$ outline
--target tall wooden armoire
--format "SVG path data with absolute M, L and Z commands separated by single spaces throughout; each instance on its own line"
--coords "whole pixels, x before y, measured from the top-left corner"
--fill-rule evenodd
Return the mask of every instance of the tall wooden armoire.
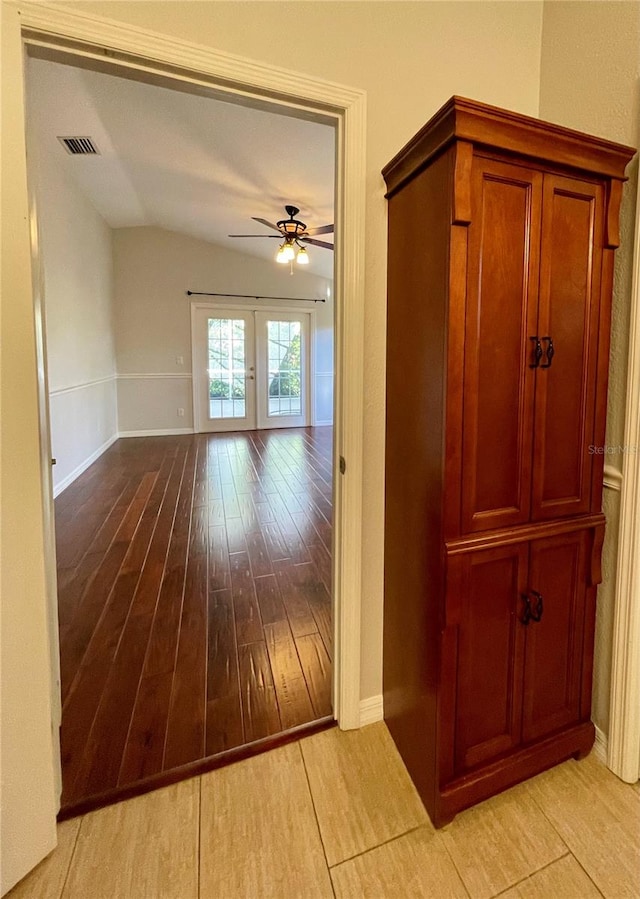
M 386 722 L 434 823 L 439 827 L 463 809 L 562 760 L 587 754 L 595 738 L 590 716 L 596 593 L 605 520 L 601 510 L 614 249 L 619 245 L 618 217 L 626 166 L 634 149 L 454 96 L 382 171 L 389 191 L 384 654 L 384 705 Z

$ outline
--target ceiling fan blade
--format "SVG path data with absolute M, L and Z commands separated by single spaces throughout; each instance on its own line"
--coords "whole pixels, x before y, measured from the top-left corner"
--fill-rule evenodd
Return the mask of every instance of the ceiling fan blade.
M 268 221 L 262 218 L 252 217 L 252 219 L 270 228 L 279 232 L 280 234 L 280 229 L 275 224 Z
M 307 228 L 306 233 L 311 236 L 332 233 L 334 230 L 334 224 L 327 225 L 313 228 Z
M 229 234 L 228 237 L 233 238 L 270 238 L 281 239 L 282 235 L 270 234 Z
M 304 243 L 329 249 L 334 251 L 334 245 L 324 241 L 317 240 L 313 238 L 305 237 L 299 239 Z

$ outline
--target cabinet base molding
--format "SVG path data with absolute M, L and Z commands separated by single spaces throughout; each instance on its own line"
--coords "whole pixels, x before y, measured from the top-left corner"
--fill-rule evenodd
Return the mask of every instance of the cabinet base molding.
M 582 758 L 589 754 L 595 742 L 595 727 L 590 721 L 550 737 L 483 768 L 476 773 L 469 774 L 453 782 L 439 792 L 432 809 L 425 804 L 434 823 L 438 828 L 451 821 L 457 813 L 515 785 L 555 765 L 574 757 Z

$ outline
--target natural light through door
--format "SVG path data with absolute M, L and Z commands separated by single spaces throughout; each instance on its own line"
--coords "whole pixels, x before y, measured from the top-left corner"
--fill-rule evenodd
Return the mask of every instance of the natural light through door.
M 287 321 L 267 321 L 268 385 L 268 416 L 300 415 L 302 410 L 301 387 L 301 364 L 300 359 L 301 327 L 299 322 Z
M 226 309 L 198 308 L 194 311 L 194 335 L 193 344 L 194 366 L 194 410 L 199 431 L 235 431 L 255 428 L 255 338 L 253 313 L 240 310 Z
M 259 311 L 255 313 L 258 404 L 257 403 L 258 425 L 260 429 L 301 426 L 309 424 L 309 376 L 309 315 L 305 313 L 280 313 Z
M 195 419 L 198 431 L 226 431 L 306 426 L 310 423 L 310 314 L 206 307 L 195 307 L 193 316 L 194 400 Z
M 208 345 L 209 413 L 210 419 L 244 419 L 246 415 L 246 383 L 247 373 L 245 339 L 245 319 L 208 317 L 207 330 Z

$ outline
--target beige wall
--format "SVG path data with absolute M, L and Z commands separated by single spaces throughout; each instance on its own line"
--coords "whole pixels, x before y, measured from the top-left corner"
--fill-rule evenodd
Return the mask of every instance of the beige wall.
M 363 490 L 363 596 L 361 697 L 381 694 L 384 416 L 386 255 L 386 204 L 380 169 L 452 94 L 460 94 L 536 116 L 538 109 L 542 4 L 537 2 L 374 2 L 273 3 L 269 2 L 101 2 L 64 4 L 70 8 L 108 17 L 229 52 L 367 90 L 367 163 L 365 373 L 366 386 L 364 431 L 365 463 Z
M 640 2 L 567 2 L 553 0 L 544 4 L 541 64 L 540 117 L 637 147 L 640 142 Z M 622 243 L 617 255 L 614 292 L 607 443 L 611 445 L 623 444 L 630 293 L 633 264 L 633 240 L 638 162 L 636 158 L 628 170 L 630 180 L 626 187 L 621 218 Z M 619 493 L 605 489 L 604 508 L 609 522 L 603 556 L 604 581 L 598 592 L 593 717 L 596 724 L 608 734 L 612 628 L 619 507 Z M 611 454 L 605 463 L 621 472 L 623 458 Z
M 115 327 L 118 379 L 118 424 L 120 433 L 193 428 L 191 376 L 191 302 L 207 302 L 207 297 L 187 298 L 186 289 L 235 294 L 263 294 L 268 296 L 326 298 L 328 280 L 299 270 L 291 278 L 288 266 L 278 266 L 272 261 L 250 256 L 167 230 L 151 227 L 116 229 L 113 233 L 114 269 Z M 319 328 L 316 350 L 319 372 L 332 367 L 330 350 L 333 303 L 315 305 Z M 278 304 L 300 309 L 299 302 Z M 229 300 L 227 306 L 251 301 Z M 178 415 L 178 408 L 184 409 L 184 417 Z
M 38 126 L 47 113 L 40 105 L 36 84 L 32 91 L 28 80 L 32 171 L 35 177 L 46 322 L 52 453 L 58 462 L 53 471 L 55 493 L 68 485 L 117 435 L 115 379 L 115 358 L 112 316 L 112 265 L 111 230 L 64 171 L 56 154 L 64 154 L 62 147 L 45 143 Z

